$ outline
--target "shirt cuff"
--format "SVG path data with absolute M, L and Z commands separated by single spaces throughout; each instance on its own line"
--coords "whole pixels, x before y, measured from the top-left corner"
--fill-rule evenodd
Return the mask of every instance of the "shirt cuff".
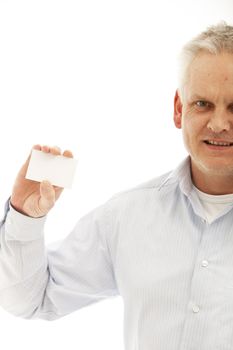
M 9 202 L 9 210 L 6 217 L 5 222 L 5 236 L 7 240 L 14 240 L 27 242 L 28 241 L 33 241 L 42 238 L 44 235 L 44 227 L 47 217 L 47 216 L 36 218 L 30 217 L 20 213 L 13 208 Z

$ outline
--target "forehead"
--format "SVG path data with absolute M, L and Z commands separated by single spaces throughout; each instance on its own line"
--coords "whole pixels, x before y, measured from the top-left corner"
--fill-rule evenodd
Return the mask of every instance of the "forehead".
M 189 67 L 187 74 L 187 78 L 186 82 L 187 90 L 189 94 L 200 94 L 203 90 L 207 93 L 215 95 L 220 93 L 224 94 L 229 93 L 232 99 L 233 93 L 233 54 L 223 53 L 217 55 L 206 53 L 201 53 L 193 60 Z

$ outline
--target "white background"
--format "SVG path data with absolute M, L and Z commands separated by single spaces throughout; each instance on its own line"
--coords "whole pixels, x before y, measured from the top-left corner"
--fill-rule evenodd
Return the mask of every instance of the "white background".
M 1 158 L 0 205 L 2 214 L 5 201 L 9 196 L 17 173 L 34 144 L 59 145 L 63 151 L 70 148 L 78 160 L 78 166 L 72 190 L 66 190 L 48 216 L 45 233 L 46 242 L 50 243 L 67 235 L 81 216 L 104 202 L 115 193 L 132 187 L 172 169 L 186 156 L 181 131 L 175 128 L 173 122 L 173 98 L 177 84 L 176 67 L 178 54 L 183 44 L 208 26 L 224 20 L 233 25 L 233 9 L 232 0 L 159 1 L 143 0 L 75 0 L 6 1 L 0 1 L 0 109 L 1 125 L 0 150 Z M 38 320 L 30 321 L 17 318 L 0 309 L 1 343 L 5 350 L 80 349 L 123 350 L 123 303 L 120 296 L 87 307 L 54 322 Z

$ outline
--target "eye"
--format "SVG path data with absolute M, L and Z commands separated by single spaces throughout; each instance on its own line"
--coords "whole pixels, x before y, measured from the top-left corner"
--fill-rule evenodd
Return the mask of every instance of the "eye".
M 204 100 L 199 100 L 194 102 L 194 105 L 197 111 L 202 112 L 207 112 L 211 109 L 213 108 L 213 104 Z
M 201 108 L 208 107 L 209 105 L 209 103 L 205 101 L 199 100 L 201 101 L 197 101 L 196 104 L 197 106 Z

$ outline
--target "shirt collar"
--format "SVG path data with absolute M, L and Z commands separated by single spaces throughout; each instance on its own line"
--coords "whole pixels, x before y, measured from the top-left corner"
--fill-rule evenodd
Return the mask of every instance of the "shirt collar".
M 191 191 L 192 191 L 193 185 L 191 176 L 191 172 L 190 168 L 191 168 L 190 156 L 187 156 L 178 166 L 177 168 L 170 172 L 170 173 L 164 180 L 161 184 L 159 188 L 159 190 L 163 187 L 173 183 L 179 183 L 181 191 L 186 195 L 189 196 Z
M 191 159 L 188 155 L 178 166 L 175 170 L 171 171 L 168 175 L 159 186 L 159 190 L 164 187 L 174 183 L 179 184 L 180 189 L 188 198 L 192 206 L 195 213 L 203 219 L 205 219 L 205 212 L 198 196 L 194 188 L 191 175 Z M 219 215 L 214 218 L 210 223 L 214 222 L 215 220 L 229 212 L 233 206 L 233 203 L 232 206 L 225 207 L 224 211 L 220 212 Z
M 191 160 L 190 156 L 187 156 L 178 166 L 178 167 L 169 174 L 162 183 L 159 188 L 159 190 L 165 186 L 167 186 L 174 183 L 178 184 L 180 189 L 182 193 L 186 195 L 195 213 L 203 219 L 205 219 L 205 213 L 203 209 L 203 207 L 198 196 L 194 190 L 193 189 L 193 184 L 191 174 Z

